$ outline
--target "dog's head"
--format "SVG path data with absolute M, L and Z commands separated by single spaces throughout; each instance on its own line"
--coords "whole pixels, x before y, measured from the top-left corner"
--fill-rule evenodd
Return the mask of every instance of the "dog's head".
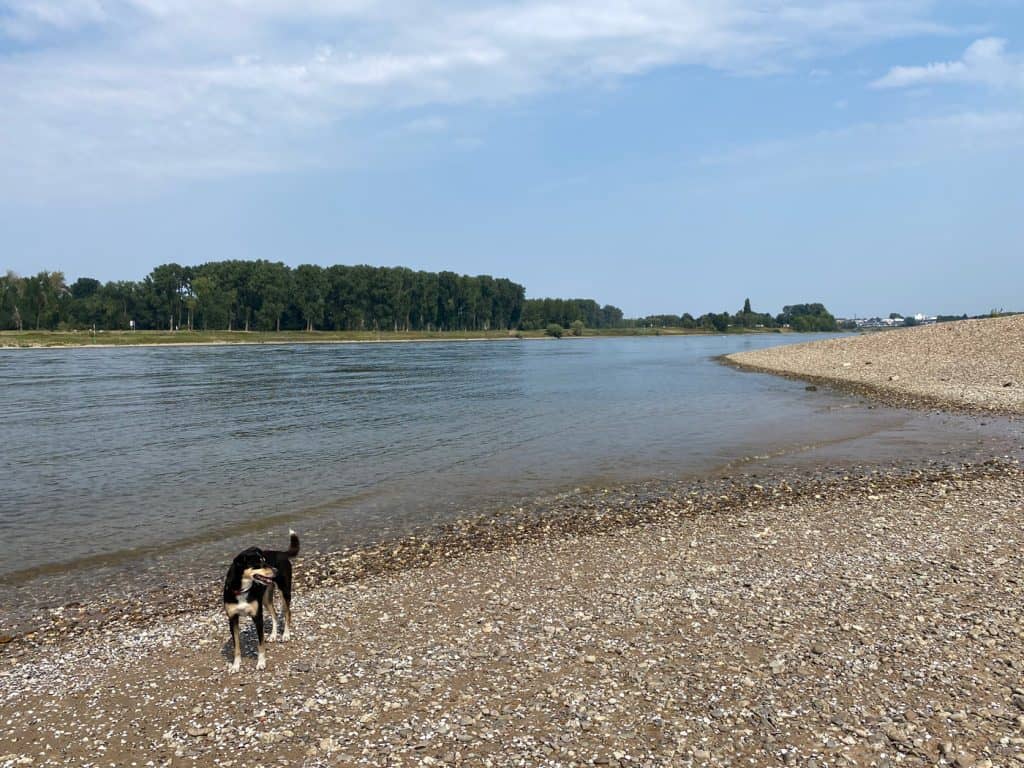
M 243 590 L 251 581 L 265 586 L 272 584 L 277 572 L 275 568 L 268 565 L 263 551 L 256 547 L 252 547 L 240 553 L 234 558 L 231 568 L 232 572 L 238 575 L 241 581 Z

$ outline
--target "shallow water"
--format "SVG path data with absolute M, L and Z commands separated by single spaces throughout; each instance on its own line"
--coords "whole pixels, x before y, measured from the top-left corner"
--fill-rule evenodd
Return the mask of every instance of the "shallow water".
M 0 534 L 19 556 L 0 560 L 0 580 L 12 585 L 101 566 L 130 568 L 154 554 L 188 551 L 190 560 L 216 564 L 243 539 L 283 545 L 289 525 L 303 532 L 305 551 L 395 535 L 507 500 L 578 487 L 721 472 L 766 459 L 845 461 L 917 455 L 998 439 L 972 420 L 866 407 L 856 398 L 806 390 L 800 382 L 732 370 L 713 361 L 718 354 L 821 337 L 753 335 L 408 344 L 305 345 L 0 351 Z

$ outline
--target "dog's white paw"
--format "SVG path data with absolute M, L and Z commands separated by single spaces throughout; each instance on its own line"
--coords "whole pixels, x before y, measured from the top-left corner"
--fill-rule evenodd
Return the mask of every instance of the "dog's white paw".
M 267 641 L 270 642 L 278 642 L 279 638 L 278 634 L 275 632 L 268 636 Z
M 239 672 L 240 668 L 240 660 L 235 660 L 229 667 L 229 673 L 234 674 Z
M 261 656 L 257 660 L 256 670 L 261 671 L 265 670 L 266 666 L 266 661 L 265 657 Z
M 283 633 L 280 638 L 281 642 L 287 642 L 291 640 L 291 636 L 289 631 L 286 629 Z

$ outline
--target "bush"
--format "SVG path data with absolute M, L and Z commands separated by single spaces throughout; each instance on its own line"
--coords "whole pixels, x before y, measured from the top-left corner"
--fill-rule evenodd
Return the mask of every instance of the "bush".
M 555 338 L 561 338 L 564 333 L 564 328 L 560 325 L 556 323 L 551 323 L 546 326 L 545 333 L 546 335 L 551 336 Z
M 571 331 L 572 335 L 578 337 L 582 336 L 585 326 L 582 320 L 577 320 L 572 322 L 571 327 Z

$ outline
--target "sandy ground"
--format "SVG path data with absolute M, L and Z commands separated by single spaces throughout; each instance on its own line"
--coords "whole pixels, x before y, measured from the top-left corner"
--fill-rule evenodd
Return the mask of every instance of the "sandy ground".
M 1024 763 L 1024 469 L 1011 457 L 976 464 L 790 475 L 611 491 L 556 517 L 476 519 L 424 539 L 299 561 L 293 640 L 269 646 L 267 671 L 257 672 L 251 627 L 242 672 L 228 675 L 227 623 L 218 605 L 221 584 L 184 597 L 170 572 L 163 587 L 141 604 L 94 605 L 85 594 L 55 613 L 51 627 L 24 637 L 0 636 L 0 765 L 191 766 L 301 765 L 632 766 L 1013 766 Z M 994 397 L 994 382 L 1020 373 L 1019 347 L 1004 342 L 1023 327 L 1017 321 L 890 333 L 805 348 L 819 371 L 849 371 L 855 359 L 902 373 L 916 369 L 932 389 L 906 390 L 869 379 L 869 389 L 892 399 L 1014 411 L 1020 401 Z M 984 349 L 999 359 L 972 365 L 939 343 L 986 327 L 1000 332 Z M 850 367 L 833 363 L 837 354 L 849 354 Z
M 982 412 L 1024 413 L 1024 314 L 1008 317 L 952 322 L 738 353 L 727 356 L 727 360 L 744 368 L 793 376 L 813 382 L 836 385 L 874 396 L 894 405 L 917 405 Z

